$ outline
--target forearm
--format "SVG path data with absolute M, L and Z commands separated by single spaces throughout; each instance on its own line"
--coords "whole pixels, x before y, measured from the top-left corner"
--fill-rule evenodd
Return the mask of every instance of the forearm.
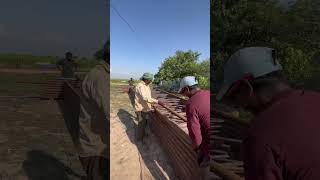
M 192 144 L 192 148 L 195 150 L 199 148 L 201 144 L 202 140 L 202 136 L 201 135 L 200 130 L 196 130 L 199 128 L 195 127 L 197 128 L 191 126 L 187 129 L 189 129 L 189 136 L 191 140 Z
M 186 110 L 187 117 L 188 121 L 187 122 L 187 126 L 189 133 L 190 139 L 191 137 L 192 143 L 193 149 L 194 149 L 198 148 L 201 144 L 202 142 L 202 138 L 201 129 L 198 116 L 195 109 L 190 109 L 190 107 L 187 107 Z
M 154 104 L 158 103 L 158 100 L 151 97 L 149 98 L 150 97 L 147 97 L 143 98 L 143 100 L 151 104 Z

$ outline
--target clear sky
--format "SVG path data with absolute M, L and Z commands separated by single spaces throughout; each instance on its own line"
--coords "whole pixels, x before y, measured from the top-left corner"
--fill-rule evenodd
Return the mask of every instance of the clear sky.
M 119 0 L 111 0 L 110 21 L 111 70 L 111 78 L 127 78 L 132 77 L 136 78 L 140 77 L 143 72 L 151 72 L 155 74 L 164 59 L 175 54 L 176 50 L 193 50 L 201 53 L 200 61 L 210 57 L 210 11 L 209 0 Z M 121 18 L 116 12 L 120 13 Z M 129 22 L 128 26 L 125 21 Z
M 39 55 L 44 55 L 63 56 L 66 50 L 72 51 L 77 56 L 82 56 L 91 57 L 99 49 L 103 46 L 106 40 L 108 32 L 106 26 L 109 20 L 107 16 L 107 0 L 1 0 L 0 11 L 0 53 L 25 53 Z

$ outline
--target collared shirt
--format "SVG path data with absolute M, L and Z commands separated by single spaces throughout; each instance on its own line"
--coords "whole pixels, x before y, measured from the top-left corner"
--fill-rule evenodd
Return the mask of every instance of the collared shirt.
M 191 138 L 193 144 L 197 146 L 200 146 L 200 149 L 205 156 L 209 156 L 209 150 L 210 138 L 209 134 L 210 124 L 210 91 L 206 90 L 201 90 L 198 92 L 189 99 L 186 106 L 187 124 L 188 129 L 190 138 Z
M 110 106 L 109 101 L 110 97 L 109 92 L 109 85 L 110 75 L 109 66 L 106 62 L 102 62 L 89 72 L 84 79 L 82 85 L 82 95 L 80 109 L 80 115 L 79 120 L 80 130 L 79 134 L 80 140 L 78 148 L 79 150 L 79 155 L 83 157 L 94 156 L 101 156 L 109 158 L 109 152 L 108 154 L 109 144 L 109 118 Z
M 135 111 L 140 111 L 147 112 L 152 110 L 152 108 L 151 104 L 159 103 L 158 102 L 158 100 L 153 98 L 152 99 L 151 93 L 151 89 L 149 85 L 146 85 L 146 83 L 142 81 L 136 85 L 135 90 Z
M 244 141 L 244 151 L 245 172 L 246 180 L 320 180 L 320 143 L 317 142 L 320 138 L 320 119 L 319 115 L 320 99 L 320 94 L 315 92 L 296 90 L 292 90 L 281 94 L 274 99 L 272 103 L 264 111 L 259 113 L 251 122 L 251 126 L 249 130 L 249 135 Z

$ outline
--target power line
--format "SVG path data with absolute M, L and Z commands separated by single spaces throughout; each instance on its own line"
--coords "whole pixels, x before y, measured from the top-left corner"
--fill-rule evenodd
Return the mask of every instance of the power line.
M 130 24 L 121 14 L 114 5 L 111 4 L 112 9 L 113 9 L 120 18 L 127 24 L 130 29 L 134 34 L 135 39 L 139 42 L 140 42 L 142 46 L 146 49 L 147 49 L 147 52 L 153 55 L 154 55 L 154 53 L 152 49 L 151 50 L 150 46 L 146 45 L 142 39 L 139 35 Z
M 131 30 L 131 31 L 135 32 L 135 30 L 133 28 L 124 17 L 122 17 L 118 10 L 111 4 L 111 7 L 117 14 L 128 26 Z

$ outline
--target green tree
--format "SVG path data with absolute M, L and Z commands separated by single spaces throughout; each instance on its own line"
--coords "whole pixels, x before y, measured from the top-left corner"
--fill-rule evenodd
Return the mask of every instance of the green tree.
M 295 4 L 288 8 L 279 7 L 279 1 L 259 0 L 211 0 L 211 52 L 216 80 L 219 86 L 223 78 L 223 66 L 230 55 L 240 48 L 251 46 L 265 46 L 275 48 L 279 53 L 279 58 L 284 68 L 285 73 L 290 82 L 294 85 L 299 86 L 303 84 L 309 79 L 315 77 L 312 73 L 320 71 L 314 71 L 312 65 L 312 58 L 318 50 L 320 46 L 320 2 L 317 0 L 298 0 Z
M 296 86 L 302 86 L 311 78 L 313 69 L 312 68 L 311 59 L 311 55 L 309 55 L 298 49 L 293 49 L 295 48 L 288 47 L 283 51 L 284 55 L 283 54 L 283 59 L 281 59 L 281 63 L 284 67 L 284 71 L 288 80 L 292 84 Z
M 186 76 L 195 76 L 198 80 L 201 87 L 205 88 L 209 88 L 210 66 L 209 60 L 204 60 L 206 61 L 199 62 L 200 53 L 189 50 L 185 52 L 183 51 L 177 51 L 174 56 L 169 57 L 165 59 L 165 60 L 160 67 L 158 72 L 155 76 L 155 83 L 162 81 L 164 86 L 168 89 L 171 89 L 168 87 L 176 86 L 180 79 Z
M 156 76 L 160 80 L 171 80 L 181 78 L 188 75 L 192 75 L 196 72 L 197 64 L 197 63 L 199 59 L 200 53 L 189 50 L 189 51 L 185 52 L 181 51 L 177 51 L 174 56 L 166 58 L 159 69 L 159 70 Z
M 200 87 L 207 89 L 209 89 L 210 85 L 210 62 L 209 60 L 205 60 L 201 62 L 197 64 L 196 63 L 195 73 L 194 73 L 199 82 Z

